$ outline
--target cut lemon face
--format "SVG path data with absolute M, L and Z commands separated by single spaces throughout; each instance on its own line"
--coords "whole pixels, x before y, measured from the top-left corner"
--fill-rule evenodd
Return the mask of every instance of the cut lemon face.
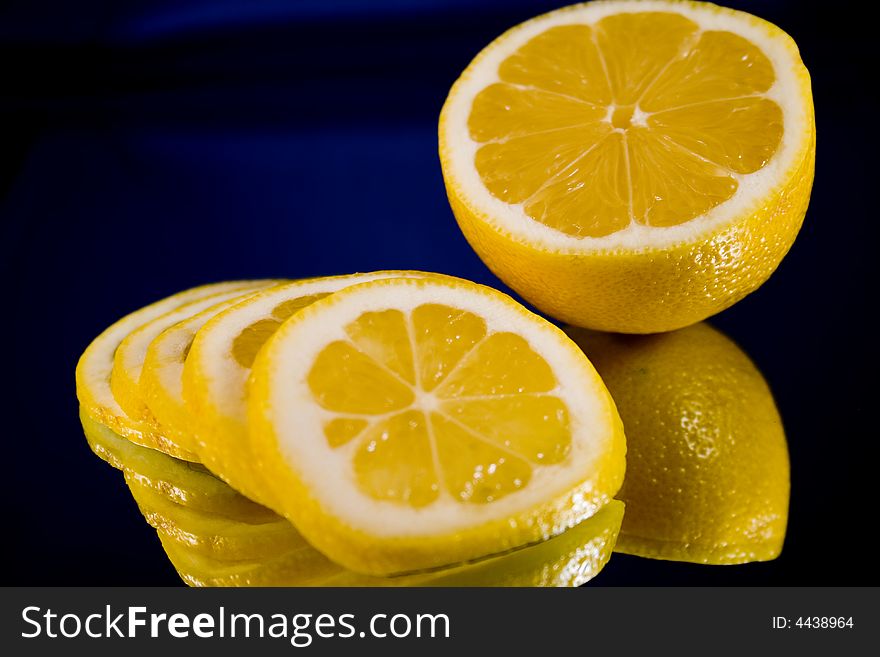
M 815 131 L 809 76 L 790 37 L 774 26 L 747 14 L 697 2 L 619 0 L 576 5 L 530 20 L 499 37 L 473 61 L 451 90 L 440 120 L 441 163 L 452 207 L 468 240 L 494 272 L 531 302 L 549 314 L 578 325 L 624 332 L 652 332 L 685 326 L 727 307 L 765 281 L 793 242 L 802 221 L 812 183 Z
M 166 329 L 219 303 L 244 296 L 248 292 L 255 291 L 276 284 L 281 281 L 253 281 L 235 289 L 222 292 L 196 300 L 174 309 L 136 328 L 123 339 L 116 350 L 110 380 L 111 389 L 120 406 L 131 418 L 155 424 L 149 410 L 140 393 L 140 379 L 147 350 L 151 342 Z
M 396 276 L 425 276 L 417 272 L 377 272 L 298 281 L 263 291 L 213 317 L 199 330 L 192 343 L 183 368 L 183 394 L 190 417 L 195 418 L 199 443 L 197 450 L 201 460 L 237 489 L 270 508 L 275 508 L 269 489 L 258 473 L 259 467 L 247 441 L 247 381 L 253 361 L 265 342 L 283 322 L 295 313 L 317 300 L 354 284 Z
M 562 332 L 497 291 L 457 279 L 387 279 L 354 286 L 312 304 L 281 325 L 258 354 L 252 372 L 248 404 L 250 439 L 280 509 L 312 544 L 336 562 L 358 572 L 381 575 L 438 567 L 490 555 L 553 536 L 589 517 L 610 500 L 622 482 L 625 447 L 621 424 L 607 390 L 584 355 Z
M 213 295 L 246 289 L 254 285 L 254 281 L 236 281 L 201 286 L 184 291 L 156 302 L 124 317 L 102 332 L 87 348 L 79 359 L 76 370 L 76 389 L 79 402 L 88 415 L 135 443 L 157 448 L 170 453 L 176 453 L 186 457 L 195 458 L 192 454 L 178 448 L 167 440 L 149 424 L 131 417 L 122 409 L 113 394 L 110 383 L 115 352 L 127 335 L 141 326 L 173 310 L 191 302 Z
M 167 328 L 149 343 L 144 359 L 139 381 L 139 397 L 149 410 L 149 415 L 155 422 L 160 432 L 170 440 L 192 453 L 197 453 L 198 445 L 195 435 L 197 429 L 183 399 L 183 374 L 184 364 L 196 334 L 211 318 L 249 296 L 245 294 L 217 303 L 202 311 Z

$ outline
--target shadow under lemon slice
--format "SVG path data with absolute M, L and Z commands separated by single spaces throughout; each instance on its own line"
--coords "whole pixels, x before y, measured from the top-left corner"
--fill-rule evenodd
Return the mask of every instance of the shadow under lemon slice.
M 595 576 L 610 558 L 623 516 L 623 504 L 614 500 L 589 519 L 547 541 L 473 563 L 394 578 L 369 577 L 343 569 L 309 545 L 289 522 L 242 496 L 199 465 L 185 462 L 157 451 L 132 444 L 93 419 L 83 410 L 80 417 L 91 448 L 103 459 L 124 472 L 127 484 L 145 517 L 156 530 L 167 554 L 184 581 L 193 586 L 271 586 L 276 585 L 360 586 L 579 586 Z
M 704 322 L 675 332 L 646 336 L 628 336 L 595 332 L 571 327 L 565 330 L 586 352 L 612 394 L 624 424 L 628 445 L 626 477 L 618 497 L 626 503 L 626 513 L 616 551 L 638 556 L 710 564 L 732 564 L 775 559 L 780 554 L 785 537 L 790 491 L 788 450 L 782 423 L 766 380 L 744 352 L 726 336 Z

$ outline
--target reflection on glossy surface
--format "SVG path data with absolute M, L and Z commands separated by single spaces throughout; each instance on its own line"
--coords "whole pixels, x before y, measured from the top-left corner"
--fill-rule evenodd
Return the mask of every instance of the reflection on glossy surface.
M 608 386 L 623 420 L 627 441 L 627 474 L 619 496 L 626 504 L 626 513 L 616 551 L 642 556 L 700 563 L 725 564 L 770 560 L 779 556 L 785 536 L 789 498 L 789 466 L 787 445 L 781 419 L 766 381 L 750 359 L 733 341 L 704 322 L 675 332 L 644 336 L 628 336 L 568 328 L 567 333 L 581 346 Z
M 144 448 L 122 438 L 81 410 L 81 423 L 92 451 L 123 473 L 129 488 L 147 522 L 155 528 L 166 554 L 182 579 L 191 586 L 523 586 L 579 587 L 597 575 L 608 561 L 620 530 L 625 505 L 614 500 L 585 521 L 551 539 L 479 561 L 406 576 L 383 578 L 366 576 L 346 570 L 309 545 L 289 522 L 242 496 L 200 465 L 187 463 L 155 450 Z

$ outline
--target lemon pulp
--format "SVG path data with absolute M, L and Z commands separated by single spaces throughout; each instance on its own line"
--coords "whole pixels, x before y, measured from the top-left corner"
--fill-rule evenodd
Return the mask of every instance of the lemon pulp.
M 397 309 L 365 313 L 346 327 L 348 340 L 333 341 L 320 351 L 308 375 L 309 388 L 321 407 L 337 415 L 323 426 L 327 441 L 335 449 L 354 441 L 353 471 L 362 491 L 371 497 L 422 507 L 445 495 L 463 504 L 486 504 L 526 486 L 535 467 L 557 463 L 566 457 L 571 445 L 567 405 L 552 393 L 558 382 L 548 364 L 520 336 L 507 332 L 488 332 L 485 320 L 472 313 L 440 304 L 422 304 L 407 314 Z
M 535 36 L 503 61 L 498 70 L 498 80 L 476 95 L 467 124 L 472 139 L 478 144 L 474 163 L 484 185 L 495 198 L 520 207 L 530 218 L 573 237 L 603 237 L 635 224 L 654 227 L 676 226 L 700 216 L 734 196 L 743 176 L 762 169 L 778 150 L 783 134 L 782 108 L 767 95 L 776 80 L 773 66 L 765 54 L 747 39 L 727 31 L 703 29 L 683 14 L 664 12 L 633 12 L 608 15 L 591 24 L 556 25 Z

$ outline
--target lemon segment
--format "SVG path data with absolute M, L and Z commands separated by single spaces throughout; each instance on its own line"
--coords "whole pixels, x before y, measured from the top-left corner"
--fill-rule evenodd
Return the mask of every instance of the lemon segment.
M 212 284 L 190 289 L 153 303 L 122 318 L 109 327 L 91 342 L 79 359 L 76 369 L 76 393 L 81 406 L 87 410 L 88 415 L 135 443 L 157 448 L 185 459 L 196 460 L 195 455 L 169 441 L 150 424 L 131 417 L 122 409 L 113 394 L 110 383 L 114 357 L 118 347 L 128 334 L 143 325 L 179 307 L 207 296 L 242 289 L 254 284 L 250 280 Z
M 282 325 L 260 351 L 252 369 L 248 402 L 250 441 L 279 508 L 315 547 L 351 570 L 376 576 L 440 567 L 485 556 L 549 538 L 591 516 L 611 499 L 622 480 L 625 450 L 621 425 L 608 393 L 587 359 L 560 331 L 499 292 L 454 278 L 399 279 L 365 283 L 342 290 L 307 307 Z M 434 334 L 445 347 L 431 350 Z
M 618 497 L 628 506 L 616 550 L 638 556 L 711 564 L 731 564 L 774 559 L 780 554 L 786 531 L 790 490 L 788 451 L 782 423 L 766 381 L 748 357 L 731 340 L 707 324 L 703 323 L 657 336 L 621 336 L 574 329 L 566 329 L 594 363 L 613 396 L 626 427 L 628 447 L 626 479 Z
M 260 472 L 260 466 L 247 441 L 247 379 L 256 355 L 263 345 L 285 320 L 316 301 L 343 288 L 361 282 L 396 276 L 425 276 L 417 272 L 395 272 L 391 271 L 297 281 L 265 290 L 219 313 L 200 328 L 192 342 L 183 367 L 183 395 L 187 416 L 193 419 L 193 433 L 198 436 L 197 452 L 200 459 L 212 470 L 238 490 L 264 505 L 277 510 L 270 490 Z M 335 431 L 344 433 L 347 429 L 340 426 Z
M 685 326 L 725 308 L 758 287 L 778 265 L 799 231 L 809 197 L 815 153 L 815 126 L 809 76 L 790 37 L 771 24 L 744 13 L 697 2 L 611 0 L 571 6 L 538 17 L 506 32 L 478 55 L 453 86 L 441 114 L 439 132 L 441 163 L 450 203 L 464 235 L 487 265 L 527 300 L 554 317 L 581 326 L 620 332 L 656 332 Z

